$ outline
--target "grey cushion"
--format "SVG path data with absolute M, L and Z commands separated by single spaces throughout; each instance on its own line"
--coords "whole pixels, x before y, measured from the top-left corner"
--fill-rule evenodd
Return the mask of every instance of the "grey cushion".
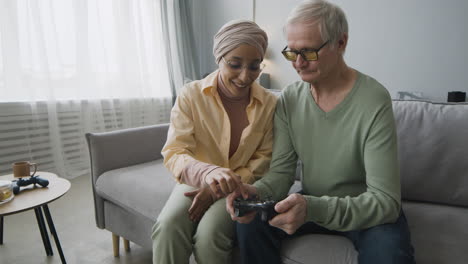
M 325 263 L 336 264 L 351 264 L 358 263 L 357 259 L 358 254 L 350 240 L 344 237 L 332 235 L 308 234 L 292 239 L 288 239 L 283 242 L 282 253 L 284 263 L 319 264 Z
M 404 202 L 403 207 L 411 232 L 411 236 L 412 242 L 415 247 L 415 255 L 417 263 L 433 264 L 457 264 L 468 263 L 468 208 L 451 206 L 412 202 Z
M 164 166 L 161 159 L 155 161 L 127 167 L 106 172 L 99 177 L 96 182 L 96 191 L 99 195 L 112 202 L 128 210 L 155 220 L 162 209 L 176 183 L 172 176 Z
M 410 200 L 433 202 L 447 204 L 468 206 L 468 104 L 442 104 L 426 102 L 404 101 L 394 101 L 393 106 L 395 115 L 398 137 L 400 166 L 402 185 L 402 198 Z
M 291 187 L 289 191 L 289 194 L 296 193 L 302 191 L 302 183 L 299 181 L 297 179 Z
M 167 138 L 168 124 L 155 125 L 142 127 L 124 129 L 110 132 L 96 133 L 87 133 L 86 137 L 88 141 L 92 165 L 93 178 L 97 178 L 103 173 L 110 170 L 138 164 L 151 161 L 162 158 L 161 150 Z

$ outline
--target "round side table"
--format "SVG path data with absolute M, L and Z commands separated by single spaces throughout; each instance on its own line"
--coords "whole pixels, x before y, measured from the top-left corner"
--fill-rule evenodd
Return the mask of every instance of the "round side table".
M 60 256 L 62 263 L 66 263 L 65 259 L 59 240 L 48 206 L 49 203 L 61 197 L 69 191 L 71 185 L 69 181 L 65 179 L 57 177 L 57 175 L 49 172 L 37 172 L 35 176 L 49 180 L 49 185 L 45 187 L 31 185 L 22 187 L 20 193 L 16 195 L 11 201 L 0 205 L 0 244 L 3 244 L 3 232 L 4 216 L 19 213 L 27 210 L 34 209 L 38 225 L 41 235 L 47 256 L 53 256 L 52 247 L 49 238 L 44 219 L 44 215 L 45 215 L 49 229 L 54 238 L 56 246 Z M 8 175 L 0 176 L 0 180 L 8 180 L 12 181 L 16 179 L 12 174 Z

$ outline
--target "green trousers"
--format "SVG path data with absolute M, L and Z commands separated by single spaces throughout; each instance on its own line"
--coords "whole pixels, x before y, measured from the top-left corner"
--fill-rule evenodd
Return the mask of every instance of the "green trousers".
M 198 264 L 209 264 L 213 263 L 218 264 L 227 264 L 231 263 L 232 255 L 233 239 L 235 231 L 235 226 L 226 210 L 225 203 L 225 198 L 217 200 L 206 212 L 198 223 L 193 222 L 189 219 L 188 210 L 192 203 L 192 198 L 184 196 L 184 192 L 192 191 L 196 188 L 183 184 L 177 184 L 173 190 L 169 198 L 159 216 L 153 228 L 152 238 L 153 240 L 153 264 L 181 264 L 188 263 L 192 252 Z

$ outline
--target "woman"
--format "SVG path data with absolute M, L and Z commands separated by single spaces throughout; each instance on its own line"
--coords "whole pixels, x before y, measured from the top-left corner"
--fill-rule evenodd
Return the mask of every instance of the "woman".
M 277 98 L 255 82 L 262 69 L 262 64 L 268 41 L 266 33 L 253 22 L 244 20 L 237 20 L 225 24 L 215 36 L 213 52 L 219 68 L 204 79 L 187 84 L 179 95 L 171 113 L 171 123 L 166 144 L 163 149 L 164 163 L 178 182 L 153 228 L 153 263 L 188 263 L 192 250 L 198 263 L 230 263 L 234 225 L 225 208 L 225 196 L 244 183 L 252 183 L 264 174 L 268 168 L 272 150 L 272 119 Z

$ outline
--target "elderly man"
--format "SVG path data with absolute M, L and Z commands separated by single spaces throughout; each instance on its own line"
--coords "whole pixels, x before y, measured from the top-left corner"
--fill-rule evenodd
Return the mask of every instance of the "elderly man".
M 396 134 L 391 100 L 388 91 L 376 80 L 348 66 L 343 57 L 348 41 L 348 27 L 346 17 L 340 8 L 327 1 L 304 1 L 291 12 L 285 27 L 287 45 L 281 53 L 290 61 L 302 80 L 294 83 L 285 88 L 277 104 L 274 121 L 274 139 L 273 154 L 269 172 L 261 179 L 252 185 L 243 185 L 248 192 L 242 196 L 272 197 L 279 201 L 274 208 L 279 214 L 268 222 L 262 222 L 255 212 L 239 218 L 234 215 L 233 200 L 240 196 L 240 191 L 233 192 L 227 199 L 227 209 L 233 220 L 238 221 L 237 228 L 238 239 L 243 263 L 280 263 L 280 248 L 281 240 L 294 234 L 315 233 L 326 233 L 344 236 L 351 240 L 359 254 L 359 263 L 414 263 L 413 251 L 407 222 L 401 207 L 401 201 Z M 293 183 L 297 159 L 303 162 L 302 192 L 286 196 Z

